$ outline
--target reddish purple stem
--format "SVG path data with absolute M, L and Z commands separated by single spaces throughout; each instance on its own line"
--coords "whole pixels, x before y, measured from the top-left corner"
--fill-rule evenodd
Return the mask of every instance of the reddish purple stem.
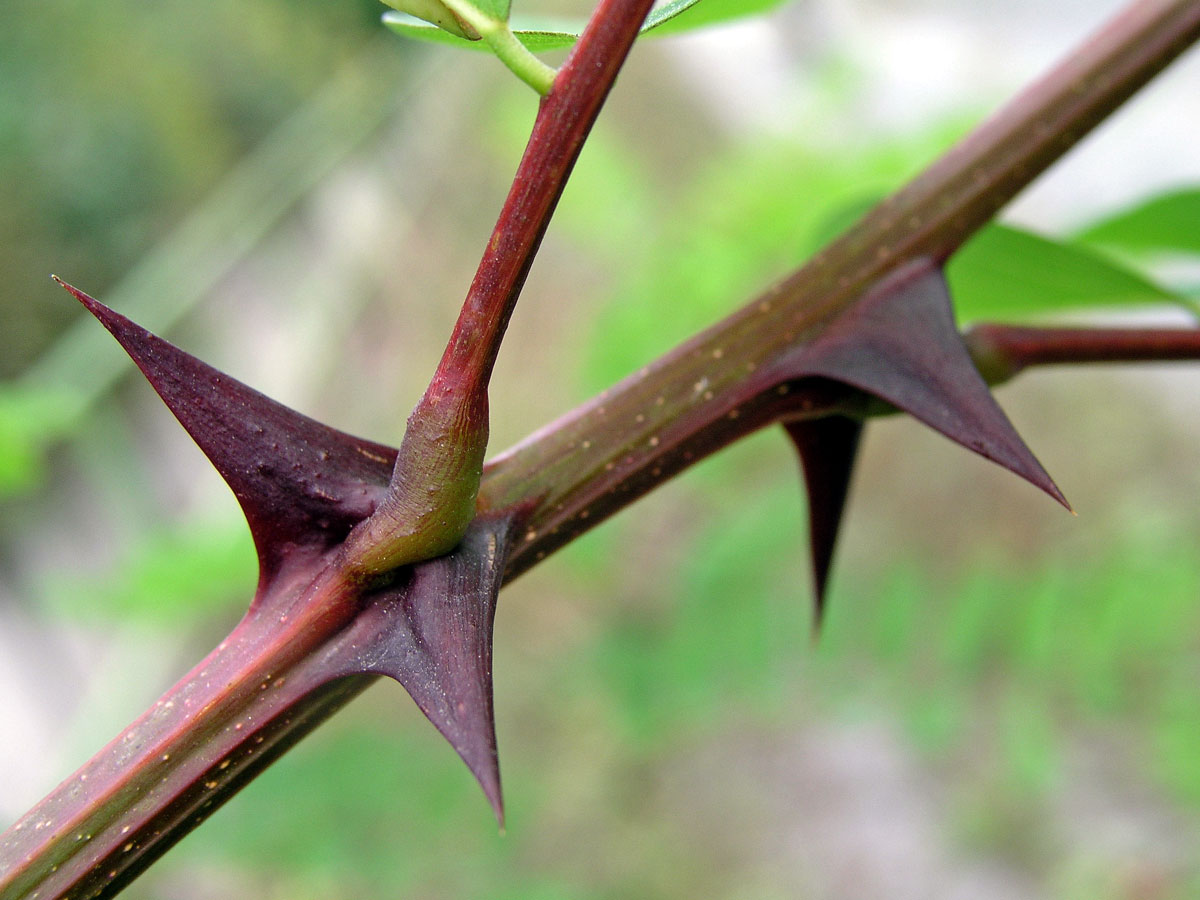
M 577 44 L 557 75 L 551 92 L 542 99 L 531 135 L 506 200 L 478 268 L 434 381 L 458 383 L 467 378 L 475 386 L 486 384 L 496 359 L 502 337 L 561 193 L 587 137 L 654 0 L 601 0 Z
M 1050 328 L 1028 327 L 998 324 L 982 324 L 972 328 L 966 335 L 967 343 L 983 374 L 992 384 L 1008 380 L 1030 366 L 1054 364 L 1160 362 L 1200 359 L 1200 329 Z

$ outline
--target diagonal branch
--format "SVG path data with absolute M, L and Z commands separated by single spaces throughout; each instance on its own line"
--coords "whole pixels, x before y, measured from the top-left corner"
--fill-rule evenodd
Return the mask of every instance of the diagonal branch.
M 435 383 L 467 378 L 487 384 L 505 330 L 563 189 L 591 129 L 654 0 L 601 0 L 580 38 L 557 75 L 550 93 L 541 101 L 527 146 L 435 377 Z
M 518 546 L 509 566 L 516 575 L 695 461 L 765 423 L 761 417 L 792 415 L 792 406 L 773 393 L 792 390 L 780 362 L 820 334 L 825 324 L 854 304 L 887 274 L 921 257 L 943 261 L 1002 206 L 1200 37 L 1200 3 L 1195 0 L 1137 0 L 1060 64 L 802 267 L 740 310 L 492 460 L 484 474 L 480 502 L 499 508 L 537 498 L 528 518 L 528 540 Z
M 730 317 L 494 460 L 483 475 L 478 505 L 522 526 L 503 572 L 508 580 L 693 462 L 765 424 L 840 415 L 861 419 L 871 411 L 862 392 L 796 359 L 850 309 L 882 284 L 894 290 L 896 273 L 925 277 L 998 208 L 1200 35 L 1200 1 L 1140 0 L 1077 54 L 791 277 Z M 371 676 L 347 674 L 344 681 L 324 682 L 321 654 L 364 620 L 357 605 L 370 597 L 364 583 L 343 577 L 403 519 L 369 516 L 380 530 L 353 530 L 343 548 L 314 547 L 303 584 L 292 569 L 250 614 L 231 645 L 223 644 L 176 689 L 194 712 L 159 705 L 0 838 L 0 896 L 62 896 L 85 884 L 87 896 L 109 896 L 257 773 L 257 754 L 238 770 L 230 755 L 261 735 L 264 747 L 284 748 L 356 693 Z M 588 32 L 546 98 L 522 168 L 434 383 L 464 404 L 478 403 L 512 308 L 566 177 L 618 66 L 633 37 L 650 0 L 602 0 Z M 1065 353 L 1021 335 L 993 343 L 1019 362 L 1053 361 Z M 403 591 L 405 578 L 455 563 L 443 556 L 400 573 L 380 591 Z

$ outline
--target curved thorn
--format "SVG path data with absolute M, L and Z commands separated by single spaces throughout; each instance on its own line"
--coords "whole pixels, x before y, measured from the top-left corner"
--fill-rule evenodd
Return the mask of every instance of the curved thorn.
M 299 413 L 263 395 L 151 333 L 76 288 L 55 278 L 111 332 L 234 492 L 249 523 L 260 559 L 260 588 L 270 581 L 296 546 L 331 546 L 342 540 L 352 527 L 372 512 L 385 493 L 396 457 L 396 449 L 341 432 Z
M 941 270 L 933 261 L 922 258 L 895 269 L 828 325 L 817 339 L 798 349 L 792 365 L 801 374 L 821 375 L 852 385 L 914 416 L 950 439 L 1022 477 L 1070 510 L 1071 506 L 1004 414 L 975 366 L 954 321 L 951 303 Z

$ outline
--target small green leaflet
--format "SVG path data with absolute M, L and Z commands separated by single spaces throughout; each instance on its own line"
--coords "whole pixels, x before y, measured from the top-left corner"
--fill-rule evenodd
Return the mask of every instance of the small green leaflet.
M 436 0 L 402 0 L 408 17 L 418 19 L 435 26 L 439 32 L 451 34 L 463 40 L 478 41 L 480 36 L 466 23 L 459 20 L 451 11 Z
M 1107 306 L 1129 306 L 1150 303 L 1188 303 L 1183 297 L 1097 251 L 1081 245 L 1054 240 L 1008 226 L 994 224 L 984 228 L 958 251 L 947 264 L 946 272 L 960 323 L 988 318 L 1003 320 Z
M 460 42 L 479 42 L 480 36 L 464 17 L 454 11 L 454 4 L 447 5 L 439 0 L 383 0 L 399 12 L 395 14 L 418 23 L 420 28 L 427 29 L 432 26 L 439 32 L 453 37 Z M 484 16 L 497 22 L 507 22 L 509 10 L 509 0 L 467 0 L 467 4 Z
M 780 4 L 782 0 L 696 0 L 672 0 L 651 11 L 641 30 L 643 34 L 653 31 L 657 34 L 675 33 L 706 25 L 763 12 Z M 389 0 L 389 5 L 404 5 L 407 11 L 388 12 L 383 15 L 383 23 L 394 32 L 407 37 L 475 49 L 487 49 L 483 43 L 449 31 L 423 20 L 427 16 L 414 14 L 417 3 L 440 7 L 448 13 L 437 0 Z M 533 53 L 568 48 L 576 41 L 583 28 L 583 22 L 532 17 L 513 16 L 508 23 L 519 41 Z M 508 5 L 502 0 L 479 0 L 475 4 L 494 18 L 503 20 L 504 16 L 493 15 L 489 7 L 503 5 L 505 15 Z
M 704 0 L 703 4 L 695 0 L 674 0 L 651 12 L 643 29 L 655 28 L 658 35 L 674 34 L 717 23 L 765 13 L 782 4 L 782 0 Z

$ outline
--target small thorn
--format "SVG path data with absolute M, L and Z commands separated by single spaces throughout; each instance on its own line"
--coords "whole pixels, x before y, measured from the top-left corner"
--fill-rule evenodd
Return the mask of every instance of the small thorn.
M 820 418 L 787 422 L 784 426 L 800 457 L 808 495 L 809 536 L 815 604 L 814 617 L 814 636 L 820 633 L 825 614 L 828 578 L 847 498 L 863 424 L 846 416 L 835 415 Z

